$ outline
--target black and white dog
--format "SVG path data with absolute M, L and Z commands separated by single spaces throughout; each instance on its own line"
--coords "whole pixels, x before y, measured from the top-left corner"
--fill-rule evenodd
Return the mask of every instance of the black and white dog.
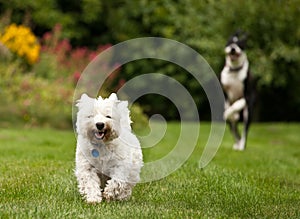
M 231 131 L 235 139 L 235 143 L 232 149 L 239 150 L 244 150 L 246 147 L 246 141 L 252 114 L 254 105 L 255 93 L 255 89 L 254 82 L 250 73 L 249 68 L 249 62 L 246 53 L 244 52 L 247 38 L 246 34 L 245 34 L 238 31 L 230 37 L 226 45 L 225 50 L 226 57 L 225 61 L 225 65 L 222 71 L 220 80 L 225 94 L 225 109 L 223 117 L 228 122 Z M 238 129 L 238 123 L 241 116 L 243 121 L 244 127 L 241 135 Z

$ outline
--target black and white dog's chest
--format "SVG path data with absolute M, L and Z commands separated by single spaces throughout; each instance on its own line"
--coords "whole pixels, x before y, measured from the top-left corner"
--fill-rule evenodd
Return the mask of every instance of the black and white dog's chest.
M 224 90 L 227 96 L 228 100 L 232 103 L 241 98 L 244 96 L 245 88 L 245 81 L 248 75 L 248 63 L 245 63 L 243 67 L 239 71 L 231 70 L 230 67 L 225 66 L 222 72 L 221 73 L 221 82 Z

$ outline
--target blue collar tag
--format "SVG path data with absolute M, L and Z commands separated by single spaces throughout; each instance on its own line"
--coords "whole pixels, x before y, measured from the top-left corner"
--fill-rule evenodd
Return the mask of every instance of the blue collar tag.
M 98 150 L 97 149 L 93 149 L 91 152 L 92 156 L 95 158 L 99 157 L 99 155 L 100 155 Z

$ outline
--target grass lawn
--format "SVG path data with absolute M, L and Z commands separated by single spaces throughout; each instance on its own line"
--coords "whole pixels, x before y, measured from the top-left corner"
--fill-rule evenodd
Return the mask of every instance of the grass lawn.
M 0 218 L 300 218 L 300 124 L 255 124 L 251 127 L 247 151 L 237 152 L 231 149 L 233 141 L 227 129 L 222 143 L 216 155 L 206 168 L 200 170 L 198 166 L 205 140 L 209 132 L 209 124 L 201 124 L 200 137 L 197 146 L 187 162 L 180 168 L 167 177 L 157 181 L 139 184 L 135 187 L 132 198 L 128 201 L 122 202 L 106 202 L 96 205 L 86 204 L 81 198 L 77 190 L 75 178 L 73 172 L 74 167 L 75 137 L 72 131 L 60 131 L 46 128 L 20 129 L 0 128 Z M 168 153 L 177 140 L 180 127 L 178 123 L 169 123 L 166 135 L 158 145 L 152 148 L 143 150 L 145 161 L 154 160 Z

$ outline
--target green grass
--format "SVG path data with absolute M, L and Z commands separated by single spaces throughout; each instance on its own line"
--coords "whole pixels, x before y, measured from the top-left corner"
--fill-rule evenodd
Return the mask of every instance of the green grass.
M 73 131 L 61 131 L 50 129 L 0 129 L 0 218 L 7 218 L 300 218 L 300 124 L 255 124 L 251 127 L 247 151 L 237 152 L 231 149 L 233 141 L 227 129 L 222 144 L 212 162 L 205 169 L 199 169 L 198 166 L 205 140 L 209 131 L 209 124 L 201 124 L 200 137 L 198 145 L 189 159 L 182 167 L 167 177 L 155 182 L 139 184 L 134 189 L 132 198 L 128 201 L 122 202 L 105 202 L 95 205 L 86 204 L 81 198 L 77 191 L 76 182 L 73 172 L 74 167 L 75 137 Z M 167 154 L 177 140 L 179 129 L 178 123 L 169 123 L 165 138 L 155 147 L 144 150 L 144 156 L 146 161 L 154 160 Z

